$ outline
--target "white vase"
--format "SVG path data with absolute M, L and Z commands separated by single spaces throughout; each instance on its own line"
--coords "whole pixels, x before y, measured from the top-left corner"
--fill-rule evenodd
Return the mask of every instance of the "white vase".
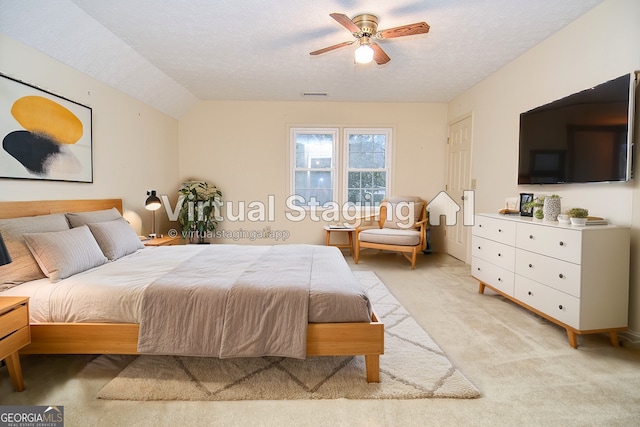
M 558 197 L 545 197 L 543 207 L 544 220 L 549 221 L 556 221 L 558 216 L 561 211 L 561 199 Z

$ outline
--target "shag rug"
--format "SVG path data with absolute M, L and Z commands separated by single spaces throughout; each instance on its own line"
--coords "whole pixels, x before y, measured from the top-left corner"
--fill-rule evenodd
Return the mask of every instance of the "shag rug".
M 373 272 L 354 272 L 359 280 L 366 285 L 377 314 L 385 325 L 385 354 L 380 357 L 380 383 L 366 383 L 364 356 L 338 357 L 310 357 L 305 360 L 274 357 L 226 359 L 170 356 L 138 356 L 111 381 L 100 390 L 97 397 L 101 399 L 143 401 L 179 400 L 184 401 L 316 399 L 408 399 L 431 398 L 475 398 L 480 396 L 479 390 L 451 363 L 443 352 L 390 292 Z M 90 363 L 101 364 L 100 359 L 111 356 L 101 356 Z

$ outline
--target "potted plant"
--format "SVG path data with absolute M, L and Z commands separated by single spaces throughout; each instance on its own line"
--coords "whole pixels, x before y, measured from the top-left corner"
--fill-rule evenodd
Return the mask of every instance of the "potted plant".
M 523 206 L 528 209 L 533 209 L 533 216 L 538 219 L 543 219 L 544 215 L 543 211 L 544 201 L 546 197 L 545 195 L 541 195 L 536 197 L 531 201 L 524 204 Z
M 571 225 L 585 225 L 587 220 L 588 214 L 589 214 L 588 209 L 582 208 L 572 208 L 567 212 L 570 217 Z
M 208 236 L 209 238 L 218 226 L 217 218 L 218 208 L 220 203 L 221 191 L 217 189 L 215 185 L 211 185 L 205 181 L 194 180 L 190 180 L 182 184 L 179 193 L 182 203 L 179 213 L 179 221 L 183 228 L 183 238 L 188 237 L 191 243 L 205 243 Z

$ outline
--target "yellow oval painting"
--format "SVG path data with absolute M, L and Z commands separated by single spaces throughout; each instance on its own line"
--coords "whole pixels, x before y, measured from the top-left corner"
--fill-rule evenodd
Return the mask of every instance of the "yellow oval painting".
M 61 144 L 74 144 L 82 137 L 83 131 L 83 127 L 81 122 L 77 116 L 67 109 L 59 104 L 49 99 L 37 96 L 26 96 L 15 101 L 11 109 L 11 113 L 13 116 L 24 129 L 34 133 L 45 134 L 55 141 Z

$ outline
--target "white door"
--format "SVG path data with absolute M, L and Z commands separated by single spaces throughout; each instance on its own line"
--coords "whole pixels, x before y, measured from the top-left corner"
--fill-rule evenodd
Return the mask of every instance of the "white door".
M 445 226 L 445 244 L 447 253 L 463 261 L 468 263 L 468 245 L 472 220 L 473 212 L 468 212 L 473 205 L 473 201 L 468 198 L 472 197 L 470 172 L 471 167 L 472 127 L 472 117 L 468 116 L 449 125 L 448 140 L 448 153 L 447 184 L 446 189 L 447 193 L 461 208 L 457 216 L 456 225 Z M 467 203 L 463 200 L 467 196 Z

